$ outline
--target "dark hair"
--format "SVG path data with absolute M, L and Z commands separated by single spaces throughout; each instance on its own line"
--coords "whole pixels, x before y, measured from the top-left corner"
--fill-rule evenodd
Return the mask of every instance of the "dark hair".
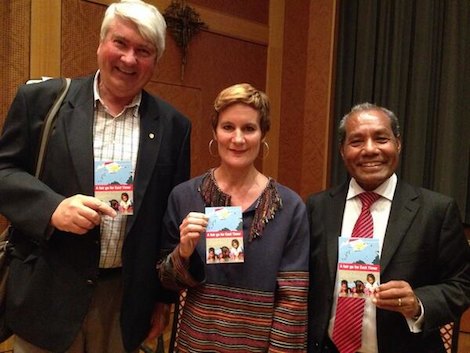
M 338 134 L 339 142 L 341 145 L 344 143 L 346 136 L 346 130 L 345 126 L 346 122 L 351 116 L 361 112 L 370 111 L 379 111 L 385 114 L 385 115 L 390 121 L 392 131 L 395 137 L 400 137 L 400 128 L 398 119 L 395 114 L 391 111 L 385 108 L 371 103 L 366 102 L 354 106 L 349 113 L 348 113 L 340 120 L 338 128 Z

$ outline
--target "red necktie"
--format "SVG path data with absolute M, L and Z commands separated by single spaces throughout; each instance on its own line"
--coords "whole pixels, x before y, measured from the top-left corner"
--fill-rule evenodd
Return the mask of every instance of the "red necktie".
M 362 207 L 361 212 L 356 222 L 352 232 L 352 237 L 356 237 L 373 238 L 373 220 L 370 211 L 370 206 L 381 197 L 379 195 L 373 192 L 364 192 L 358 195 L 361 201 Z
M 336 310 L 336 316 L 333 331 L 333 335 L 332 339 L 340 353 L 355 353 L 361 346 L 361 338 L 365 299 L 363 298 L 343 297 L 339 297 Z M 352 237 L 358 237 L 373 238 L 373 220 L 370 211 L 370 206 L 381 197 L 374 192 L 365 192 L 358 195 L 362 204 L 362 209 L 353 229 Z

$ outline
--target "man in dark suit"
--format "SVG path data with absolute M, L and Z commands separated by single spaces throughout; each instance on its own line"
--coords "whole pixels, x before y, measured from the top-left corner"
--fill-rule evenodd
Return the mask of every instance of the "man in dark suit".
M 99 353 L 137 352 L 140 345 L 146 338 L 155 336 L 164 328 L 168 303 L 174 296 L 160 288 L 155 269 L 159 250 L 161 224 L 169 193 L 175 185 L 189 178 L 190 166 L 190 122 L 170 105 L 142 90 L 155 73 L 157 62 L 164 50 L 166 25 L 163 17 L 154 6 L 135 0 L 112 4 L 107 10 L 103 21 L 97 54 L 99 70 L 92 76 L 74 80 L 60 110 L 49 141 L 41 180 L 34 178 L 35 160 L 43 120 L 59 89 L 59 80 L 21 86 L 11 106 L 0 142 L 0 211 L 12 222 L 14 250 L 8 283 L 7 322 L 16 336 L 14 346 L 15 352 L 39 353 L 44 352 Z M 132 168 L 133 190 L 133 215 L 118 214 L 104 201 L 94 196 L 96 164 L 123 161 Z
M 469 250 L 456 204 L 452 199 L 431 191 L 415 187 L 397 179 L 395 172 L 398 163 L 401 145 L 398 121 L 395 115 L 388 109 L 365 103 L 355 107 L 341 120 L 339 128 L 341 154 L 351 179 L 345 184 L 311 196 L 307 202 L 311 233 L 311 245 L 308 352 L 338 352 L 333 333 L 336 319 L 340 277 L 338 273 L 338 237 L 350 237 L 355 223 L 361 210 L 361 201 L 356 196 L 365 191 L 373 191 L 381 196 L 370 208 L 373 221 L 373 236 L 379 242 L 380 264 L 380 286 L 365 302 L 359 346 L 352 351 L 367 353 L 394 353 L 445 352 L 438 328 L 444 324 L 457 321 L 470 302 L 470 283 Z

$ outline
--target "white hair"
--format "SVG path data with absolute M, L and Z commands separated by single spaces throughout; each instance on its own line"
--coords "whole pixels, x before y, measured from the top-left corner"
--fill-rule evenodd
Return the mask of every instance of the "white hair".
M 116 17 L 131 21 L 136 25 L 143 38 L 153 43 L 157 51 L 157 60 L 161 58 L 165 49 L 166 22 L 162 15 L 155 6 L 151 5 L 140 0 L 122 0 L 119 2 L 113 3 L 107 8 L 101 25 L 100 40 L 103 41 L 106 36 L 111 24 Z

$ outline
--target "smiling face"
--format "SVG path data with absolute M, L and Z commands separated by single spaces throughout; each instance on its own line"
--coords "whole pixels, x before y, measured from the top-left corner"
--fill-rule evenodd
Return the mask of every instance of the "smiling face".
M 383 112 L 376 110 L 370 110 L 356 113 L 352 115 L 346 120 L 345 125 L 346 136 L 340 150 L 345 165 L 350 175 L 355 178 L 359 185 L 365 190 L 369 191 L 375 189 L 390 177 L 395 171 L 397 167 L 401 148 L 401 144 L 400 139 L 394 136 L 391 126 L 390 120 Z
M 124 104 L 128 104 L 133 98 L 147 83 L 152 77 L 156 67 L 157 50 L 150 41 L 143 38 L 133 22 L 116 17 L 110 25 L 105 38 L 100 42 L 97 52 L 98 65 L 100 70 L 100 78 L 99 87 L 101 97 L 105 100 L 118 101 Z
M 218 144 L 218 152 L 221 159 L 221 164 L 230 168 L 243 169 L 252 167 L 256 158 L 257 158 L 262 140 L 262 133 L 260 127 L 258 111 L 248 105 L 240 103 L 236 103 L 229 106 L 220 112 L 216 129 L 214 132 L 214 139 Z
M 238 240 L 234 239 L 233 241 L 232 239 L 232 247 L 236 249 L 239 247 L 239 243 Z

